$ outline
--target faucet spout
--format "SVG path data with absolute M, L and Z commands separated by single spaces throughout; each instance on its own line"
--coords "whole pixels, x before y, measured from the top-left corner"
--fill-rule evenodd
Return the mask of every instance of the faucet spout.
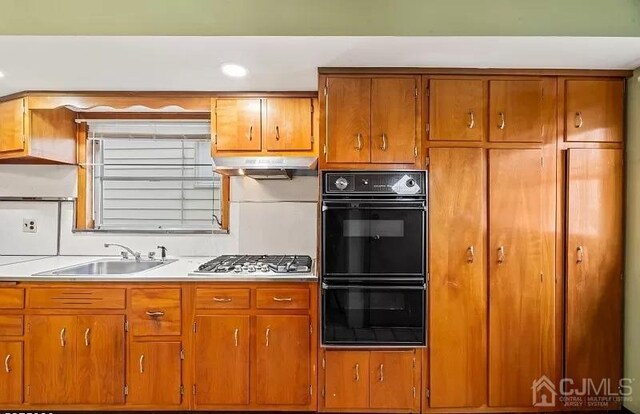
M 118 247 L 122 248 L 132 255 L 135 259 L 137 262 L 141 261 L 141 255 L 139 252 L 135 252 L 131 249 L 121 244 L 111 243 L 105 243 L 104 246 L 105 248 L 112 247 Z

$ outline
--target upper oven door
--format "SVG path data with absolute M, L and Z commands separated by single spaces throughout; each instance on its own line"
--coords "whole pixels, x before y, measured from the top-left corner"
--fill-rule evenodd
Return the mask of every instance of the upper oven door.
M 425 274 L 426 258 L 426 206 L 424 201 L 403 201 L 397 200 L 389 201 L 355 200 L 325 200 L 322 207 L 323 215 L 323 277 L 374 278 L 398 277 L 413 278 L 423 278 Z

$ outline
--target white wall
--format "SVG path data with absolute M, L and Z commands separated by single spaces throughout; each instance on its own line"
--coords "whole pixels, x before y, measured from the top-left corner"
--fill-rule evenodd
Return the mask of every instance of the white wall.
M 280 253 L 316 255 L 317 201 L 318 177 L 296 177 L 290 181 L 257 181 L 244 177 L 231 177 L 230 234 L 203 235 L 159 235 L 80 233 L 72 233 L 73 219 L 73 202 L 61 202 L 60 207 L 60 225 L 59 252 L 63 255 L 87 255 L 118 254 L 118 249 L 104 249 L 104 243 L 110 242 L 121 243 L 143 252 L 154 250 L 159 245 L 165 245 L 173 256 L 211 256 L 228 253 Z M 20 254 L 46 255 L 55 254 L 58 249 L 58 202 L 0 201 L 0 255 Z M 23 166 L 6 165 L 0 167 L 0 197 L 76 197 L 76 166 Z M 38 234 L 22 233 L 22 218 L 38 218 Z

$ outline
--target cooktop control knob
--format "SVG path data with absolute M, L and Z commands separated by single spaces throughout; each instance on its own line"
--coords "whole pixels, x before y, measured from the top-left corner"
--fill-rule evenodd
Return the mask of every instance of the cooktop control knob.
M 348 183 L 347 179 L 343 177 L 338 177 L 340 178 L 336 179 L 335 184 L 336 188 L 342 191 L 346 189 L 348 185 Z

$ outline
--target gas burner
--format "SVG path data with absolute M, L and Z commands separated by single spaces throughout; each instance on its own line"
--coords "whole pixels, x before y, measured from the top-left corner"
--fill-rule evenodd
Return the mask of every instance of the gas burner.
M 244 274 L 259 275 L 280 274 L 295 273 L 293 274 L 306 273 L 311 273 L 313 261 L 310 256 L 300 255 L 222 255 L 199 266 L 199 268 L 193 274 Z

